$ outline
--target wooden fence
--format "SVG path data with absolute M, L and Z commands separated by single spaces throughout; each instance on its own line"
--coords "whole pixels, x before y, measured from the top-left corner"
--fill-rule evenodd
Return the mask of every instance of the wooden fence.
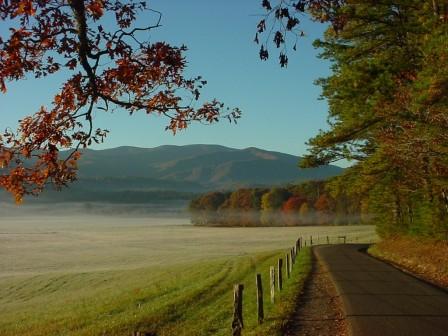
M 291 278 L 293 269 L 296 264 L 298 254 L 304 247 L 316 245 L 337 243 L 358 242 L 358 236 L 343 236 L 341 235 L 333 237 L 327 235 L 313 236 L 311 235 L 307 237 L 299 237 L 292 248 L 286 251 L 285 258 L 279 258 L 277 261 L 277 267 L 273 266 L 269 266 L 269 287 L 270 301 L 273 305 L 279 301 L 276 294 L 281 292 L 284 287 L 284 282 Z M 233 336 L 241 336 L 244 328 L 243 313 L 243 302 L 244 284 L 235 284 L 233 291 L 233 316 L 231 328 Z M 259 324 L 263 324 L 265 317 L 263 287 L 261 274 L 257 273 L 255 278 L 256 286 L 256 299 L 257 319 Z M 155 334 L 146 332 L 137 331 L 132 333 L 133 336 L 155 336 Z
M 277 280 L 277 291 L 279 292 L 283 290 L 283 280 L 286 280 L 290 278 L 292 273 L 293 267 L 295 265 L 297 256 L 300 251 L 303 247 L 302 240 L 304 238 L 298 238 L 295 244 L 285 255 L 285 268 L 283 271 L 283 259 L 279 258 L 277 262 L 277 270 L 274 266 L 270 266 L 269 271 L 269 280 L 270 297 L 271 303 L 276 303 L 276 278 Z M 232 325 L 232 336 L 241 336 L 244 327 L 243 318 L 243 294 L 244 284 L 236 284 L 234 287 L 234 309 Z M 257 319 L 259 324 L 263 323 L 265 317 L 264 313 L 263 290 L 262 278 L 260 273 L 256 273 L 256 291 L 257 313 Z M 284 274 L 286 274 L 286 279 L 282 279 Z
M 283 289 L 283 283 L 291 277 L 293 268 L 296 263 L 297 257 L 300 252 L 304 247 L 309 246 L 325 244 L 338 243 L 357 242 L 359 237 L 349 237 L 340 235 L 333 237 L 327 235 L 314 237 L 310 235 L 309 237 L 299 237 L 292 248 L 285 253 L 285 258 L 279 258 L 277 262 L 277 269 L 274 265 L 269 267 L 269 286 L 270 300 L 273 304 L 277 302 L 276 296 L 276 292 L 281 292 Z M 244 284 L 235 284 L 234 289 L 234 310 L 232 324 L 232 336 L 241 336 L 244 327 L 243 318 L 243 298 Z M 265 318 L 265 314 L 263 298 L 263 287 L 261 274 L 257 273 L 255 278 L 256 286 L 257 319 L 259 324 L 262 324 Z

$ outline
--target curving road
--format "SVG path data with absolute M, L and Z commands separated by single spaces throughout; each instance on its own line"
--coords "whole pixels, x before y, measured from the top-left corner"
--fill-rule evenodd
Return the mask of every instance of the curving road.
M 430 285 L 400 271 L 395 268 L 368 255 L 362 251 L 369 245 L 353 244 L 345 245 L 327 245 L 314 247 L 315 255 L 328 271 L 342 300 L 350 334 L 356 336 L 448 336 L 448 292 Z

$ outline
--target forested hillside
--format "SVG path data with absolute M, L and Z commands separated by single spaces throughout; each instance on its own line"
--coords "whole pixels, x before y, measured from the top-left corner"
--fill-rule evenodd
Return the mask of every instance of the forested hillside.
M 374 214 L 379 233 L 385 236 L 396 234 L 415 234 L 444 238 L 448 226 L 448 6 L 445 1 L 397 0 L 374 1 L 367 0 L 358 2 L 345 2 L 332 8 L 331 17 L 332 24 L 321 41 L 315 43 L 322 50 L 321 57 L 332 62 L 332 75 L 318 81 L 323 89 L 323 97 L 328 101 L 330 130 L 322 132 L 310 140 L 310 153 L 301 164 L 305 167 L 313 167 L 342 159 L 355 160 L 356 164 L 334 181 L 334 197 L 347 194 L 352 198 L 363 198 L 368 212 Z
M 79 163 L 79 178 L 95 179 L 99 182 L 108 178 L 120 179 L 125 180 L 129 178 L 144 178 L 143 184 L 150 185 L 149 181 L 154 185 L 153 189 L 163 189 L 193 191 L 208 190 L 220 188 L 229 189 L 245 186 L 270 185 L 318 179 L 323 179 L 340 174 L 344 169 L 331 165 L 310 169 L 298 169 L 298 164 L 300 157 L 278 152 L 265 150 L 253 147 L 242 149 L 237 149 L 218 145 L 198 144 L 194 145 L 177 146 L 169 145 L 152 148 L 142 148 L 125 146 L 103 150 L 82 150 L 83 159 Z

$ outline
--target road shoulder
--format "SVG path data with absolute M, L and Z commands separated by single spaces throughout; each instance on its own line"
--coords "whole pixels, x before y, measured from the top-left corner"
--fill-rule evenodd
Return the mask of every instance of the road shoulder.
M 325 267 L 313 255 L 313 269 L 302 292 L 297 299 L 297 303 L 292 317 L 286 326 L 284 333 L 285 336 L 316 336 L 325 335 L 344 336 L 348 335 L 346 323 L 341 301 Z

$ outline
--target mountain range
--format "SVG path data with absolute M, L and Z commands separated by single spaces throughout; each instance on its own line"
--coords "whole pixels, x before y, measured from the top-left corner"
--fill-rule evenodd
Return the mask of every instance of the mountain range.
M 340 174 L 343 168 L 331 165 L 308 169 L 301 169 L 297 166 L 301 158 L 292 155 L 255 148 L 237 149 L 216 145 L 190 145 L 180 146 L 167 145 L 154 148 L 120 147 L 102 150 L 85 150 L 79 163 L 79 179 L 95 179 L 110 183 L 120 184 L 120 187 L 125 187 L 133 189 L 137 187 L 175 190 L 178 189 L 194 191 L 200 189 L 228 189 L 244 186 L 271 185 L 323 179 Z
M 119 202 L 152 201 L 158 199 L 185 199 L 196 193 L 211 190 L 227 190 L 243 187 L 282 185 L 289 183 L 296 183 L 308 180 L 321 180 L 340 174 L 344 169 L 331 165 L 308 169 L 299 169 L 298 164 L 302 158 L 296 156 L 252 147 L 243 149 L 237 149 L 216 145 L 205 145 L 199 144 L 182 146 L 166 145 L 153 148 L 123 147 L 100 150 L 87 149 L 82 151 L 82 156 L 79 162 L 79 180 L 61 193 L 47 192 L 40 198 L 52 200 L 88 201 L 109 200 Z

